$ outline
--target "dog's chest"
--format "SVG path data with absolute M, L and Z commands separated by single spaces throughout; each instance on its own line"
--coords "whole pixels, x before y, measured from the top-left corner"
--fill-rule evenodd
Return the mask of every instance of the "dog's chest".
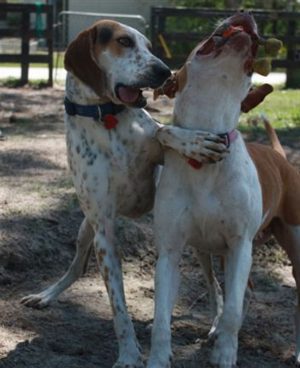
M 222 162 L 212 165 L 204 165 L 199 171 L 192 168 L 174 152 L 166 152 L 164 169 L 158 193 L 162 202 L 161 206 L 171 207 L 170 213 L 181 213 L 180 218 L 176 219 L 178 227 L 182 226 L 181 231 L 185 236 L 187 243 L 191 244 L 205 252 L 223 253 L 227 248 L 228 241 L 234 238 L 243 237 L 246 230 L 255 233 L 260 223 L 262 205 L 261 192 L 256 170 L 247 152 L 241 139 L 234 143 L 230 156 Z M 173 202 L 175 197 L 181 208 L 185 208 L 185 212 L 180 212 Z M 172 187 L 173 195 L 168 193 Z
M 126 215 L 138 215 L 148 210 L 152 205 L 154 194 L 154 164 L 157 159 L 159 147 L 152 136 L 153 123 L 145 115 L 136 113 L 127 117 L 124 112 L 116 129 L 108 130 L 87 118 L 84 125 L 81 119 L 67 118 L 67 143 L 69 164 L 78 196 L 83 207 L 92 201 L 97 201 L 99 206 L 104 200 L 114 206 L 117 212 Z

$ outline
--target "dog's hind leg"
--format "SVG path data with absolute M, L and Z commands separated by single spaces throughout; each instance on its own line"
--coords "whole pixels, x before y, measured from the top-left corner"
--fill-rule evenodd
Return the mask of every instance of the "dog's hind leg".
M 298 301 L 295 310 L 295 317 L 296 347 L 295 356 L 297 364 L 300 364 L 300 226 L 287 225 L 282 220 L 277 220 L 272 222 L 272 231 L 279 243 L 285 250 L 292 264 L 293 275 L 295 279 L 297 291 L 297 297 Z
M 67 272 L 58 281 L 41 292 L 37 294 L 33 294 L 26 296 L 22 298 L 21 303 L 27 306 L 37 308 L 43 308 L 49 305 L 53 300 L 57 298 L 59 294 L 65 290 L 81 276 L 87 266 L 89 258 L 93 243 L 94 233 L 92 228 L 86 219 L 84 219 L 80 227 L 79 233 L 77 238 L 76 253 L 72 263 L 69 268 Z
M 222 313 L 223 307 L 223 293 L 221 288 L 215 275 L 212 262 L 212 257 L 210 254 L 206 254 L 198 252 L 199 260 L 203 274 L 207 284 L 207 289 L 208 289 L 211 312 L 213 319 L 212 327 L 209 332 L 209 337 L 212 337 L 215 331 L 220 317 Z
M 208 334 L 209 338 L 213 338 L 221 315 L 223 310 L 223 292 L 221 287 L 216 277 L 214 272 L 212 259 L 211 255 L 206 254 L 202 253 L 198 253 L 199 257 L 199 261 L 206 281 L 209 295 L 210 306 L 211 310 L 211 314 L 213 318 L 213 322 L 210 330 Z M 249 278 L 248 285 L 246 290 L 244 299 L 243 316 L 243 321 L 247 313 L 252 296 L 251 280 Z

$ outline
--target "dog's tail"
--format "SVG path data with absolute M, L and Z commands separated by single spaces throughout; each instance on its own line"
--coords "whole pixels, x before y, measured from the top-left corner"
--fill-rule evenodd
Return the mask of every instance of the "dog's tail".
M 264 125 L 265 128 L 272 147 L 273 149 L 286 159 L 286 154 L 282 146 L 275 130 L 266 116 L 263 115 L 262 118 Z

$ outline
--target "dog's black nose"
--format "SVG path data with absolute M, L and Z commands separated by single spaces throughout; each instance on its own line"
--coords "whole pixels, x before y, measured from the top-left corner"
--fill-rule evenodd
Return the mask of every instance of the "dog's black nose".
M 161 62 L 162 63 L 157 63 L 153 64 L 152 68 L 153 74 L 156 78 L 163 82 L 169 77 L 171 76 L 171 72 L 169 68 L 163 63 Z

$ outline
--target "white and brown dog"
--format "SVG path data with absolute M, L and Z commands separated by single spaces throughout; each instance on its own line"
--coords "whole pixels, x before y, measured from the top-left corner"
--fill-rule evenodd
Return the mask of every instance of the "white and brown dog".
M 215 330 L 215 341 L 211 359 L 212 364 L 222 368 L 232 368 L 237 362 L 238 335 L 242 322 L 244 297 L 252 261 L 252 244 L 258 233 L 262 231 L 273 233 L 290 258 L 298 290 L 298 301 L 300 285 L 300 175 L 280 154 L 270 147 L 254 144 L 246 146 L 240 134 L 236 129 L 243 100 L 249 91 L 252 71 L 252 64 L 257 48 L 257 25 L 249 13 L 238 13 L 223 22 L 210 37 L 195 48 L 182 69 L 176 74 L 176 95 L 173 124 L 190 129 L 202 129 L 217 134 L 226 134 L 231 147 L 228 157 L 215 165 L 188 165 L 186 160 L 175 151 L 168 150 L 165 155 L 165 162 L 156 196 L 154 211 L 155 240 L 159 255 L 156 271 L 155 286 L 155 315 L 152 334 L 152 345 L 148 368 L 169 368 L 171 355 L 171 332 L 170 323 L 179 283 L 179 264 L 184 246 L 188 243 L 196 248 L 201 258 L 209 285 L 211 294 L 215 294 L 217 311 L 220 315 Z M 219 294 L 219 289 L 212 270 L 210 260 L 210 254 L 224 255 L 225 261 L 225 299 L 223 309 Z M 296 357 L 299 362 L 300 350 L 300 310 L 299 301 L 296 310 Z
M 81 275 L 88 260 L 91 246 L 94 242 L 99 268 L 107 288 L 113 313 L 114 325 L 119 347 L 119 358 L 114 368 L 139 368 L 143 366 L 141 355 L 135 335 L 133 325 L 127 311 L 124 294 L 121 262 L 114 241 L 114 225 L 116 216 L 120 214 L 131 217 L 138 216 L 152 209 L 155 192 L 155 174 L 158 164 L 163 163 L 163 147 L 172 148 L 182 155 L 206 162 L 217 161 L 226 155 L 226 147 L 223 139 L 213 133 L 187 130 L 177 127 L 163 126 L 152 120 L 148 113 L 141 108 L 147 103 L 140 89 L 146 87 L 155 88 L 161 85 L 170 74 L 169 69 L 151 53 L 149 41 L 141 34 L 134 29 L 113 21 L 102 20 L 80 34 L 69 46 L 65 55 L 65 66 L 68 71 L 66 86 L 66 113 L 65 118 L 68 159 L 74 183 L 81 207 L 86 217 L 79 232 L 76 255 L 67 273 L 56 283 L 40 293 L 24 297 L 23 302 L 26 306 L 45 307 Z

